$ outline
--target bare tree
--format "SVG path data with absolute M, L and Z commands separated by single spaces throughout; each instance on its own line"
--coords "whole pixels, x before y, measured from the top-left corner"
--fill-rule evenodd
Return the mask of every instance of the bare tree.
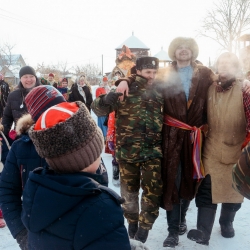
M 239 48 L 239 42 L 238 40 L 242 33 L 249 29 L 250 21 L 250 0 L 220 0 L 214 4 L 214 8 L 208 12 L 206 17 L 204 18 L 201 30 L 198 31 L 199 35 L 210 38 L 217 42 L 221 48 L 227 50 L 231 52 L 237 53 Z
M 87 80 L 91 85 L 95 85 L 99 83 L 99 80 L 98 75 L 100 75 L 101 70 L 98 65 L 87 63 L 89 64 L 81 65 L 77 65 L 73 67 L 74 70 L 77 76 L 84 75 L 86 75 L 85 76 Z
M 8 68 L 13 65 L 12 58 L 13 60 L 12 55 L 13 48 L 16 46 L 9 43 L 5 43 L 1 45 L 0 46 L 0 65 L 3 69 L 4 67 Z

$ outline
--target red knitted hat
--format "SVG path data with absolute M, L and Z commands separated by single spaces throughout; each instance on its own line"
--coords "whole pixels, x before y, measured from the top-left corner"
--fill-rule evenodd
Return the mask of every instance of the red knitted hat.
M 56 76 L 52 73 L 49 73 L 50 78 L 51 77 L 52 77 Z
M 75 102 L 71 103 L 65 102 L 54 106 L 45 111 L 30 129 L 29 134 L 34 144 L 39 155 L 45 158 L 51 168 L 60 173 L 71 173 L 78 172 L 87 167 L 97 160 L 100 156 L 104 147 L 103 136 L 101 131 L 94 121 L 84 103 L 80 102 Z
M 33 88 L 27 95 L 25 99 L 25 103 L 28 111 L 34 121 L 38 121 L 37 120 L 44 111 L 51 107 L 55 105 L 66 101 L 62 94 L 55 88 L 53 86 L 47 85 L 40 85 L 40 86 Z
M 103 76 L 103 82 L 109 81 L 107 80 L 109 79 L 105 76 L 104 78 Z

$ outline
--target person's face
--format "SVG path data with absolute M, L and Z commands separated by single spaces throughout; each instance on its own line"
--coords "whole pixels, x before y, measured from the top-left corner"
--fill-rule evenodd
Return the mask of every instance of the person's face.
M 248 79 L 246 80 L 250 80 L 250 73 L 249 73 L 246 78 Z
M 54 77 L 50 76 L 48 77 L 48 81 L 52 82 L 54 79 Z
M 141 70 L 137 70 L 137 74 L 142 76 L 147 79 L 148 79 L 148 85 L 152 85 L 153 82 L 156 76 L 157 70 L 155 69 L 143 69 Z
M 235 76 L 237 72 L 237 68 L 234 64 L 232 60 L 231 60 L 227 57 L 224 57 L 220 58 L 217 64 L 217 70 L 220 77 L 220 78 L 224 78 L 229 80 L 230 79 Z
M 0 80 L 4 80 L 4 78 L 1 74 L 0 76 Z
M 176 61 L 181 61 L 179 62 L 186 61 L 191 61 L 192 57 L 192 51 L 185 45 L 181 45 L 176 49 L 175 54 Z
M 97 158 L 98 159 L 86 168 L 82 170 L 82 172 L 86 172 L 95 174 L 97 170 L 98 169 L 100 164 L 101 164 L 101 156 Z
M 61 84 L 62 87 L 65 88 L 69 85 L 68 84 L 66 81 L 63 81 Z
M 103 85 L 106 86 L 108 85 L 108 81 L 103 81 Z
M 85 78 L 81 77 L 79 81 L 79 83 L 82 87 L 85 83 Z
M 27 75 L 23 75 L 20 80 L 24 88 L 27 89 L 35 87 L 36 81 L 36 77 L 34 75 L 26 74 Z

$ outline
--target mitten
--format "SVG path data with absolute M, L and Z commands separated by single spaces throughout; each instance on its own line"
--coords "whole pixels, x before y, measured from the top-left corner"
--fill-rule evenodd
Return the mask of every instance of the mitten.
M 242 150 L 248 143 L 249 141 L 250 143 L 250 132 L 248 132 L 246 137 L 241 147 Z
M 124 94 L 117 92 L 109 92 L 108 94 L 103 97 L 102 96 L 101 103 L 104 105 L 112 105 L 116 104 L 119 98 L 119 96 L 121 96 Z
M 16 239 L 16 240 L 19 245 L 20 249 L 24 250 L 28 250 L 28 231 L 25 229 L 22 230 L 22 231 L 17 234 Z

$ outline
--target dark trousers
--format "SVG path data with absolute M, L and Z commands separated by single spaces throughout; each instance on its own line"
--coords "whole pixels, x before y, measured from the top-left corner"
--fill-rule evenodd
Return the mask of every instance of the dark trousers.
M 202 181 L 198 189 L 195 200 L 197 208 L 198 207 L 205 207 L 217 210 L 217 204 L 213 204 L 212 201 L 211 179 L 211 177 L 210 175 L 206 175 L 206 176 Z M 239 210 L 241 206 L 241 203 L 222 203 L 223 209 L 231 211 L 235 211 L 235 212 Z

